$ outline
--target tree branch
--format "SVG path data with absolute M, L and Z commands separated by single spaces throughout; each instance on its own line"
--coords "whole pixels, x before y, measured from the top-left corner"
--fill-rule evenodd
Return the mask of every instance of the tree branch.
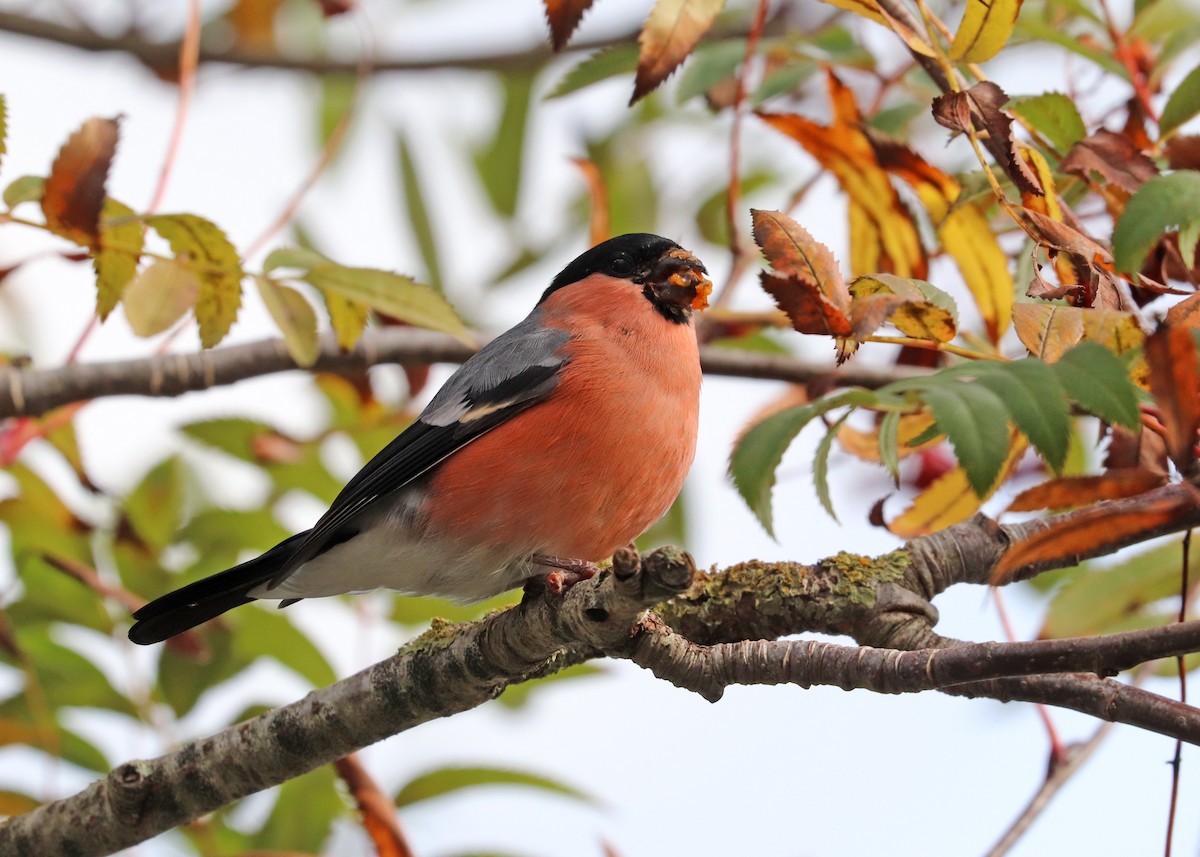
M 0 418 L 39 415 L 66 404 L 114 395 L 165 397 L 231 384 L 241 380 L 300 368 L 288 353 L 282 339 L 271 339 L 184 355 L 163 355 L 141 359 L 75 364 L 49 369 L 0 367 Z M 440 362 L 462 362 L 476 350 L 449 336 L 413 328 L 387 327 L 366 332 L 352 351 L 340 351 L 332 335 L 323 335 L 318 360 L 308 371 L 345 372 L 384 363 L 421 364 Z M 702 368 L 708 374 L 802 383 L 822 378 L 834 379 L 840 385 L 875 388 L 915 373 L 903 367 L 876 368 L 865 366 L 834 370 L 831 365 L 772 355 L 705 346 L 701 351 Z

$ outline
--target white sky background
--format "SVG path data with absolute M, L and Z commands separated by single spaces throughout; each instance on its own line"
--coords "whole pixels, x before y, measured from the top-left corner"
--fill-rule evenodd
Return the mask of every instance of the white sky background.
M 603 836 L 625 857 L 671 854 L 708 855 L 982 854 L 1015 816 L 1043 778 L 1048 740 L 1032 706 L 951 699 L 937 694 L 897 697 L 823 689 L 733 688 L 714 706 L 624 663 L 612 663 L 605 677 L 548 688 L 517 714 L 493 704 L 397 736 L 363 753 L 368 769 L 390 790 L 425 770 L 450 764 L 495 764 L 552 775 L 601 798 L 595 810 L 529 791 L 483 789 L 415 806 L 400 817 L 418 854 L 431 857 L 474 849 L 563 857 L 600 855 Z M 506 262 L 506 236 L 488 216 L 481 190 L 456 165 L 462 154 L 437 150 L 445 139 L 478 140 L 495 120 L 491 84 L 480 75 L 452 73 L 377 79 L 337 165 L 305 203 L 302 214 L 330 256 L 348 264 L 417 271 L 421 261 L 402 218 L 391 129 L 403 127 L 418 148 L 426 194 L 439 197 L 434 219 L 449 293 L 471 316 L 507 326 L 524 315 L 553 273 L 585 247 L 582 234 L 514 284 L 480 297 L 479 287 Z M 205 66 L 163 209 L 210 216 L 243 248 L 275 217 L 315 158 L 315 82 L 303 76 Z M 810 437 L 786 458 L 776 496 L 779 543 L 762 532 L 723 474 L 732 439 L 749 415 L 779 392 L 777 384 L 710 378 L 705 385 L 699 454 L 689 485 L 693 552 L 702 566 L 752 558 L 812 561 L 842 549 L 872 553 L 894 548 L 896 540 L 864 522 L 867 506 L 888 490 L 884 479 L 834 462 L 831 475 L 843 526 L 831 522 L 815 501 L 808 466 L 815 438 Z M 9 146 L 0 181 L 46 172 L 61 142 L 89 116 L 125 115 L 109 193 L 139 208 L 152 194 L 172 123 L 177 91 L 122 55 L 93 55 L 0 35 L 0 88 L 9 100 Z M 1158 854 L 1165 829 L 1172 741 L 1120 726 L 1013 853 Z M 298 435 L 317 428 L 321 408 L 302 375 L 274 376 L 175 400 L 110 399 L 87 407 L 79 421 L 85 459 L 97 483 L 118 495 L 134 486 L 151 464 L 183 445 L 174 428 L 193 419 L 230 414 L 264 419 Z M 580 153 L 585 130 L 603 128 L 625 109 L 629 83 L 623 80 L 536 107 L 519 217 L 524 235 L 548 241 L 580 183 L 569 158 Z M 447 52 L 544 39 L 541 4 L 535 0 L 401 4 L 365 3 L 384 54 Z M 31 353 L 41 366 L 59 365 L 89 318 L 94 299 L 88 267 L 46 260 L 0 284 L 0 349 Z M 398 636 L 337 603 L 306 601 L 291 613 L 346 675 L 394 651 Z M 208 696 L 183 725 L 189 736 L 203 734 L 248 701 L 291 701 L 305 688 L 282 669 L 263 666 L 231 692 Z M 696 106 L 700 139 L 654 167 L 688 199 L 699 198 L 697 179 L 723 160 L 727 119 L 704 119 Z M 1002 637 L 987 591 L 962 586 L 938 598 L 943 634 L 982 640 Z M 987 69 L 1010 92 L 1041 92 L 1065 71 L 1062 59 L 1026 54 Z M 796 217 L 845 258 L 844 208 L 825 179 Z M 1186 747 L 1175 853 L 1192 855 L 1200 844 L 1200 769 Z M 101 743 L 114 763 L 161 750 L 148 739 L 104 718 L 80 716 L 78 728 Z M 33 770 L 28 756 L 0 751 L 0 786 L 35 781 L 68 793 L 88 779 L 70 770 Z M 802 181 L 814 166 L 797 148 L 748 123 L 744 138 L 748 160 L 771 158 Z M 85 361 L 145 355 L 153 345 L 134 338 L 118 313 L 86 344 Z M 584 38 L 619 31 L 644 17 L 650 0 L 602 0 L 582 25 Z M 206 480 L 209 491 L 234 506 L 251 502 L 262 486 L 230 466 Z M 729 264 L 720 250 L 698 244 L 688 206 L 661 230 L 701 252 L 718 282 Z M 273 335 L 271 324 L 252 289 L 228 343 Z M 0 232 L 0 266 L 25 257 L 45 243 L 39 235 L 12 226 Z M 1006 592 L 1020 634 L 1035 634 L 1042 606 L 1030 591 Z M 1057 710 L 1053 716 L 1066 741 L 1088 736 L 1096 722 Z M 137 681 L 123 642 L 104 654 L 115 682 Z M 367 853 L 359 832 L 347 824 L 327 853 Z M 184 853 L 168 835 L 130 852 L 152 857 Z M 824 341 L 787 341 L 814 358 L 830 356 Z M 320 509 L 296 502 L 294 527 L 308 526 Z M 350 47 L 358 39 L 353 21 L 329 23 Z M 941 158 L 942 137 L 920 143 L 926 156 Z M 753 284 L 746 284 L 744 302 L 766 304 Z M 189 460 L 210 465 L 217 459 L 188 447 Z M 97 3 L 96 20 L 124 3 Z M 162 7 L 165 35 L 179 13 Z M 133 665 L 151 664 L 154 653 L 138 650 Z M 183 352 L 198 347 L 189 334 L 175 344 Z M 767 196 L 752 202 L 778 208 L 786 200 Z M 1172 696 L 1178 689 L 1165 681 L 1151 687 Z M 7 586 L 13 572 L 3 560 L 0 582 Z

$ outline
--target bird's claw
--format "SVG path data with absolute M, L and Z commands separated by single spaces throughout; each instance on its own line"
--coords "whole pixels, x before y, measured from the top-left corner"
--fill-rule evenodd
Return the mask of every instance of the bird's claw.
M 553 595 L 558 596 L 577 583 L 594 577 L 600 571 L 595 564 L 583 560 L 542 555 L 534 555 L 531 559 L 534 564 L 554 568 L 541 581 L 546 591 Z

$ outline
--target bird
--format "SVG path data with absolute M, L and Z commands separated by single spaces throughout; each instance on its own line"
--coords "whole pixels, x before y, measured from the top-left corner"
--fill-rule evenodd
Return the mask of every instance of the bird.
M 556 275 L 526 318 L 482 347 L 450 376 L 415 420 L 355 474 L 312 528 L 289 537 L 260 556 L 161 596 L 134 612 L 128 639 L 143 646 L 158 643 L 252 600 L 278 599 L 282 608 L 298 600 L 388 588 L 410 596 L 442 596 L 469 604 L 519 586 L 556 593 L 595 573 L 598 564 L 647 530 L 673 503 L 696 456 L 701 376 L 694 312 L 705 309 L 713 286 L 701 261 L 674 241 L 646 232 L 613 237 L 582 253 Z

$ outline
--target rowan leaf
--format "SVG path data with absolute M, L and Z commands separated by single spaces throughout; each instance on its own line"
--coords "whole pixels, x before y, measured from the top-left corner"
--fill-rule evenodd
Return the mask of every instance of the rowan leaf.
M 544 0 L 545 13 L 551 36 L 551 43 L 555 52 L 560 51 L 565 47 L 584 14 L 592 4 L 594 0 Z
M 932 107 L 935 120 L 954 131 L 967 132 L 973 127 L 987 131 L 990 149 L 1005 172 L 1021 192 L 1041 196 L 1044 192 L 1037 180 L 1018 153 L 1016 141 L 1011 131 L 1012 119 L 1002 109 L 1009 99 L 1006 93 L 994 82 L 985 80 L 965 90 L 949 92 L 934 99 Z M 978 0 L 970 0 L 970 4 L 982 3 Z
M 136 335 L 144 337 L 154 336 L 169 329 L 191 309 L 195 306 L 201 288 L 200 283 L 193 270 L 176 259 L 151 261 L 125 288 L 123 304 L 125 315 L 130 327 Z
M 1025 439 L 1015 431 L 1010 434 L 1005 447 L 1007 453 L 997 478 L 982 496 L 975 490 L 962 467 L 957 467 L 937 479 L 915 498 L 911 506 L 897 518 L 887 524 L 889 531 L 902 538 L 908 539 L 940 530 L 967 519 L 977 512 L 983 503 L 1003 482 L 1019 461 L 1026 448 Z
M 1166 480 L 1165 474 L 1142 468 L 1120 468 L 1107 471 L 1101 475 L 1063 477 L 1050 480 L 1023 491 L 1011 502 L 1006 511 L 1011 512 L 1025 512 L 1051 508 L 1058 509 L 1089 505 L 1102 501 L 1120 499 L 1138 495 L 1164 484 Z
M 1067 518 L 1038 530 L 1026 538 L 1013 544 L 1000 559 L 993 571 L 992 580 L 995 585 L 1009 580 L 1015 572 L 1025 567 L 1067 561 L 1082 555 L 1103 555 L 1111 547 L 1121 546 L 1130 538 L 1146 533 L 1161 533 L 1189 519 L 1194 510 L 1194 499 L 1189 495 L 1166 494 L 1143 497 L 1136 508 L 1118 514 L 1104 504 L 1078 511 Z
M 657 0 L 639 34 L 640 49 L 634 88 L 630 103 L 634 103 L 656 88 L 683 62 L 709 30 L 725 4 L 725 0 Z
M 833 254 L 793 220 L 780 212 L 752 210 L 755 239 L 776 274 L 764 272 L 760 276 L 764 289 L 774 297 L 780 309 L 787 314 L 794 328 L 802 333 L 847 337 L 853 332 L 847 315 L 851 303 L 849 291 L 842 277 Z
M 3 201 L 10 210 L 22 203 L 40 201 L 44 193 L 45 178 L 39 176 L 25 175 L 17 178 L 7 185 L 3 193 Z
M 1038 95 L 1013 97 L 1006 106 L 1009 111 L 1025 120 L 1046 138 L 1057 151 L 1064 153 L 1087 135 L 1086 127 L 1073 100 L 1069 96 L 1056 92 L 1048 92 Z
M 1145 358 L 1149 368 L 1149 385 L 1166 429 L 1166 439 L 1169 455 L 1181 473 L 1189 474 L 1196 460 L 1197 432 L 1200 428 L 1200 370 L 1198 370 L 1196 344 L 1191 330 L 1186 327 L 1175 327 L 1164 325 L 1148 338 L 1145 344 Z
M 316 314 L 308 300 L 295 289 L 275 281 L 265 276 L 255 276 L 254 279 L 263 302 L 284 337 L 284 341 L 289 353 L 299 366 L 308 367 L 315 363 L 320 351 L 318 339 Z
M 852 412 L 848 411 L 829 427 L 816 448 L 813 464 L 813 476 L 817 496 L 823 507 L 834 521 L 838 520 L 831 500 L 828 476 L 828 460 L 832 449 L 833 441 L 838 437 L 839 431 Z
M 48 228 L 57 234 L 83 246 L 92 247 L 99 239 L 100 218 L 106 195 L 105 187 L 118 139 L 118 120 L 94 117 L 88 120 L 70 136 L 59 152 L 45 181 L 41 204 Z
M 396 139 L 402 183 L 402 192 L 409 223 L 425 266 L 430 285 L 439 292 L 444 292 L 439 253 L 429 211 L 420 182 L 420 173 L 413 160 L 411 151 L 402 135 L 397 134 Z
M 1181 246 L 1181 251 L 1186 254 L 1194 253 L 1196 230 L 1200 224 L 1200 171 L 1181 170 L 1167 175 L 1156 176 L 1145 182 L 1129 200 L 1117 221 L 1113 234 L 1113 254 L 1116 267 L 1121 271 L 1132 272 L 1139 270 L 1147 255 L 1166 231 L 1188 231 L 1193 237 L 1190 248 Z
M 557 83 L 545 97 L 547 100 L 559 98 L 606 79 L 622 74 L 635 72 L 638 64 L 638 48 L 631 44 L 616 44 L 594 52 L 564 73 Z
M 467 341 L 466 329 L 448 301 L 431 287 L 418 283 L 410 277 L 376 269 L 346 267 L 326 262 L 308 269 L 301 278 L 316 288 L 368 306 L 375 310 L 415 326 L 448 333 Z
M 145 544 L 157 549 L 162 549 L 171 543 L 181 522 L 185 497 L 184 470 L 181 461 L 173 456 L 158 464 L 148 472 L 126 498 L 123 507 L 125 518 Z
M 965 472 L 970 485 L 981 498 L 987 494 L 995 482 L 1004 463 L 1008 442 L 1008 411 L 1000 397 L 985 386 L 955 381 L 930 385 L 921 391 L 921 395 L 937 422 L 937 430 L 947 435 L 960 465 Z
M 1101 344 L 1114 353 L 1123 353 L 1139 346 L 1145 341 L 1145 335 L 1136 316 L 1130 313 L 1093 308 L 1087 309 L 1042 302 L 1018 303 L 1014 308 L 1015 327 L 1018 337 L 1032 355 L 1047 363 L 1055 363 L 1065 353 L 1085 339 Z
M 887 319 L 905 335 L 919 339 L 938 342 L 949 342 L 957 333 L 957 307 L 952 297 L 926 281 L 886 274 L 877 274 L 858 278 L 849 287 L 853 299 L 852 310 L 861 301 L 874 295 L 890 295 L 901 299 L 887 309 Z M 856 328 L 856 334 L 862 336 L 868 332 Z
M 681 74 L 675 92 L 677 102 L 681 104 L 694 97 L 706 94 L 714 87 L 722 83 L 733 79 L 738 67 L 745 58 L 746 39 L 729 39 L 723 41 L 698 47 L 687 67 Z
M 0 164 L 2 164 L 4 155 L 7 154 L 7 102 L 4 95 L 0 92 Z
M 1086 410 L 1107 422 L 1133 429 L 1140 427 L 1140 412 L 1135 389 L 1121 360 L 1104 346 L 1091 342 L 1083 342 L 1064 354 L 1050 366 L 1070 397 Z
M 1066 392 L 1049 366 L 1040 360 L 1028 358 L 1002 364 L 996 363 L 981 364 L 973 368 L 979 371 L 973 382 L 990 390 L 1002 400 L 1012 420 L 1051 468 L 1056 472 L 1061 471 L 1066 459 L 1071 434 L 1070 407 Z
M 176 214 L 156 215 L 146 218 L 146 223 L 169 243 L 178 263 L 192 272 L 199 284 L 194 310 L 203 347 L 212 348 L 222 340 L 236 320 L 241 303 L 241 281 L 244 276 L 237 251 L 220 228 L 208 220 L 193 214 Z
M 396 795 L 395 801 L 396 807 L 403 807 L 465 789 L 483 786 L 516 786 L 548 792 L 585 803 L 596 803 L 595 798 L 580 790 L 556 780 L 536 774 L 506 769 L 485 767 L 445 767 L 419 775 L 405 784 Z
M 516 211 L 520 188 L 525 149 L 524 143 L 534 80 L 531 72 L 508 73 L 501 77 L 504 99 L 496 129 L 490 141 L 473 152 L 473 161 L 480 181 L 495 211 L 507 218 L 513 217 Z
M 134 211 L 126 205 L 110 198 L 105 200 L 101 213 L 99 238 L 93 262 L 97 280 L 97 299 L 96 312 L 101 321 L 105 320 L 120 301 L 126 288 L 136 275 L 144 244 L 144 230 Z
M 950 47 L 950 55 L 955 61 L 973 63 L 982 62 L 992 58 L 1004 47 L 1011 35 L 1021 6 L 1021 0 L 967 0 L 964 15 Z
M 1168 136 L 1185 123 L 1200 113 L 1200 65 L 1187 74 L 1170 95 L 1159 118 L 1159 129 L 1160 139 Z
M 1059 167 L 1061 172 L 1088 177 L 1094 172 L 1106 181 L 1130 193 L 1136 192 L 1143 184 L 1157 175 L 1158 170 L 1153 161 L 1148 157 L 1123 134 L 1102 129 L 1073 145 Z
M 339 348 L 348 351 L 354 347 L 366 326 L 369 318 L 370 307 L 365 303 L 348 299 L 342 295 L 331 291 L 322 292 L 331 325 L 335 333 Z

